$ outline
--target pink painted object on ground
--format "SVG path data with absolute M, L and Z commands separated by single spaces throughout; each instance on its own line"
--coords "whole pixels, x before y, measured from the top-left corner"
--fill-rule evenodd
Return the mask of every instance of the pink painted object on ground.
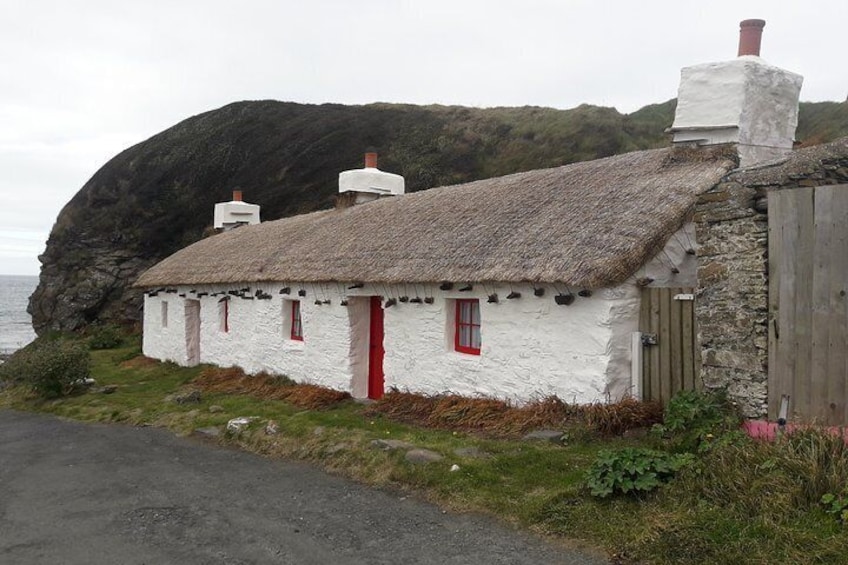
M 774 441 L 780 432 L 779 425 L 775 422 L 770 422 L 763 420 L 748 420 L 743 423 L 743 428 L 748 435 L 755 439 L 762 439 L 768 441 Z M 824 427 L 794 424 L 786 424 L 782 433 L 791 433 L 796 430 L 801 430 L 813 427 L 825 430 L 834 435 L 841 435 L 848 444 L 848 427 Z

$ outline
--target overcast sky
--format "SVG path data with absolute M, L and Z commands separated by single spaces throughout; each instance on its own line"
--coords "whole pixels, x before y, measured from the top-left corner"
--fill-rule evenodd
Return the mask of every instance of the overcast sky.
M 362 104 L 376 102 L 481 106 L 546 106 L 564 109 L 586 103 L 615 107 L 624 113 L 675 97 L 681 66 L 735 58 L 740 19 L 766 19 L 762 55 L 768 62 L 804 75 L 803 101 L 845 101 L 848 88 L 845 66 L 844 24 L 848 19 L 847 0 L 688 1 L 492 0 L 235 0 L 100 1 L 0 0 L 0 274 L 38 274 L 37 258 L 60 209 L 104 163 L 120 151 L 188 117 L 238 100 L 271 99 L 308 103 Z

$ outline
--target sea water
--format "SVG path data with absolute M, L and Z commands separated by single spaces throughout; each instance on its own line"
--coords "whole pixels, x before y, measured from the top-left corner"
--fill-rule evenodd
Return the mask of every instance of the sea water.
M 31 317 L 26 311 L 29 297 L 35 289 L 38 283 L 38 277 L 31 276 L 0 275 L 0 354 L 9 354 L 33 341 L 36 336 L 32 327 Z

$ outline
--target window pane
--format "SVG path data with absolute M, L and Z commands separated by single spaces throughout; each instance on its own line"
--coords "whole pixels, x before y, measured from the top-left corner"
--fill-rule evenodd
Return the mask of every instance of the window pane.
M 471 304 L 464 301 L 460 303 L 460 323 L 465 324 L 469 323 L 471 319 Z
M 292 339 L 302 339 L 302 326 L 300 312 L 300 301 L 292 301 L 292 310 L 291 329 L 292 327 L 291 335 Z
M 480 309 L 478 301 L 475 301 L 470 304 L 471 308 L 471 322 L 476 325 L 480 325 Z
M 462 325 L 460 328 L 460 335 L 459 344 L 464 347 L 469 347 L 471 343 L 470 333 L 470 326 L 466 325 Z
M 480 349 L 481 345 L 481 333 L 480 326 L 472 326 L 472 332 L 471 347 L 476 349 Z

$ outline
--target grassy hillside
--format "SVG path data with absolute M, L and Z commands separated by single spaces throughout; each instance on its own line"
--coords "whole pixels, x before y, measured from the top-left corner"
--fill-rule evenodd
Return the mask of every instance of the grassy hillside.
M 848 135 L 848 99 L 844 102 L 804 102 L 800 103 L 799 122 L 795 138 L 804 146 L 821 144 Z

